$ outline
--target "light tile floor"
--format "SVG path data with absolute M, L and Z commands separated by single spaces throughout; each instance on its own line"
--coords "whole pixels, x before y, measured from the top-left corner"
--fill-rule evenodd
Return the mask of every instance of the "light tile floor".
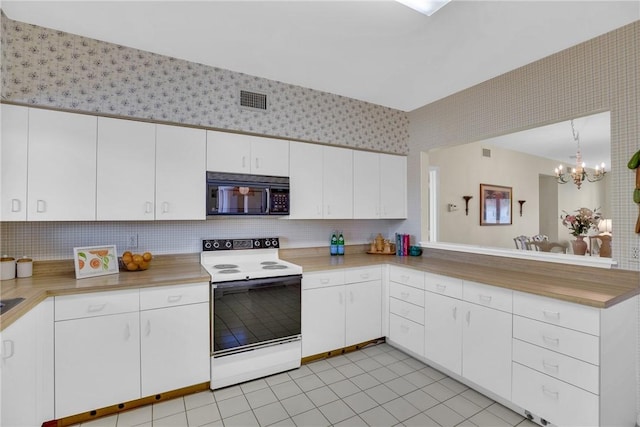
M 417 426 L 506 427 L 510 426 L 531 427 L 537 426 L 516 413 L 383 342 L 358 351 L 304 365 L 298 369 L 211 392 L 206 391 L 143 407 L 84 423 L 81 427 L 119 427 L 140 426 L 149 427 L 210 426 L 239 427 L 262 426 L 343 426 L 347 427 L 368 426 Z

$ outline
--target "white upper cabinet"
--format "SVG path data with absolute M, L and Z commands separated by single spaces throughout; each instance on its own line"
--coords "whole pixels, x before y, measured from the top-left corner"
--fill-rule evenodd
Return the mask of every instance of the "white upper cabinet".
M 208 171 L 235 173 L 243 173 L 273 176 L 289 176 L 289 141 L 248 135 L 214 131 L 207 131 L 207 159 L 206 166 Z
M 323 149 L 323 175 L 322 179 L 323 185 L 324 218 L 329 219 L 349 219 L 353 218 L 353 176 L 352 172 L 353 162 L 353 150 L 342 148 L 325 146 Z M 308 159 L 308 161 L 318 161 L 318 159 Z
M 28 220 L 43 221 L 59 220 L 64 221 L 96 220 L 96 159 L 97 117 L 93 116 L 37 109 L 29 109 L 28 177 Z
M 290 149 L 290 189 L 291 195 L 290 218 L 299 219 L 351 219 L 353 215 L 353 199 L 352 150 L 306 143 L 291 142 Z
M 324 147 L 320 145 L 295 142 L 291 142 L 290 149 L 290 213 L 289 218 L 302 219 L 323 219 L 323 164 L 322 160 Z
M 354 151 L 353 167 L 354 193 L 354 218 L 361 219 L 394 218 L 406 218 L 406 201 L 407 197 L 406 188 L 406 157 L 401 156 L 361 151 Z
M 379 154 L 380 166 L 380 205 L 381 207 L 380 218 L 407 218 L 407 157 L 403 156 L 384 154 Z
M 28 108 L 3 104 L 1 107 L 2 123 L 0 142 L 0 157 L 1 161 L 0 168 L 1 172 L 0 181 L 1 185 L 0 190 L 0 221 L 25 221 L 27 217 L 27 183 L 28 129 Z
M 202 220 L 206 219 L 205 195 L 206 191 L 206 130 L 164 125 L 157 125 L 156 132 L 156 168 L 155 172 L 156 184 L 155 202 L 156 201 L 155 216 L 157 220 Z
M 97 220 L 154 220 L 155 160 L 156 155 L 155 144 L 156 125 L 149 123 L 100 117 L 98 121 L 97 172 Z

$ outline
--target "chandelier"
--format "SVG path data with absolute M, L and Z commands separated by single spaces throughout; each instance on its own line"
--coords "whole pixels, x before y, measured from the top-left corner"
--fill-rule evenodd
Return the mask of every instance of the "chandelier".
M 560 184 L 565 184 L 572 181 L 577 187 L 579 190 L 584 181 L 593 182 L 599 181 L 603 179 L 606 173 L 604 163 L 596 166 L 594 172 L 587 171 L 586 164 L 582 161 L 582 157 L 580 147 L 579 132 L 576 132 L 573 120 L 571 120 L 571 126 L 574 142 L 575 140 L 577 146 L 576 157 L 576 166 L 570 171 L 565 171 L 563 166 L 561 163 L 555 170 L 556 181 Z

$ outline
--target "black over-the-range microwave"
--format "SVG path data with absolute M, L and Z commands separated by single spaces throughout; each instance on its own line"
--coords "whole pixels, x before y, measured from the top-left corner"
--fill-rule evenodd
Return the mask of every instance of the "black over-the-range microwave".
M 289 177 L 283 177 L 215 172 L 207 172 L 207 198 L 206 202 L 207 216 L 232 215 L 289 215 Z

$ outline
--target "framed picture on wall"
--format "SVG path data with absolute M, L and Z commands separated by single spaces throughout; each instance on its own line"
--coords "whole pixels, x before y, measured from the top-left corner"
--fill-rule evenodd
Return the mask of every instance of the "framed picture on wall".
M 508 225 L 512 224 L 512 187 L 508 187 L 486 184 L 480 184 L 480 225 Z

